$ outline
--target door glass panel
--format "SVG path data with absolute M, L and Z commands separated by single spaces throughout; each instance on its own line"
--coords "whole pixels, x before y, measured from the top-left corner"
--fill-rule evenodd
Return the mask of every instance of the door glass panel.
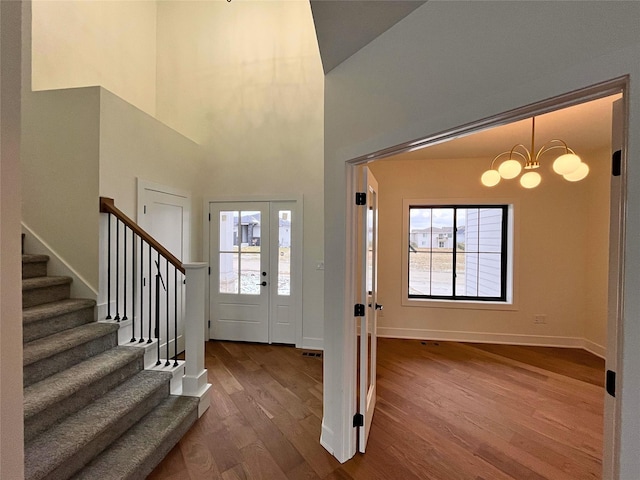
M 367 292 L 372 292 L 373 288 L 373 245 L 374 237 L 373 239 L 374 225 L 374 212 L 373 207 L 369 207 L 367 211 L 367 226 L 368 224 L 367 233 L 367 247 L 366 270 L 366 284 Z
M 259 295 L 260 293 L 262 279 L 260 275 L 260 253 L 242 253 L 240 260 L 240 293 L 250 295 Z
M 278 257 L 278 295 L 290 296 L 290 282 L 291 276 L 290 272 L 291 258 L 291 227 L 292 221 L 291 214 L 291 210 L 280 210 L 278 216 L 279 220 L 278 237 L 279 248 Z
M 220 235 L 219 242 L 219 249 L 221 252 L 226 251 L 226 252 L 237 251 L 237 247 L 238 243 L 237 239 L 238 227 L 238 211 L 220 211 L 219 230 Z
M 261 213 L 258 211 L 242 211 L 240 221 L 240 232 L 238 236 L 240 243 L 240 249 L 244 252 L 260 252 L 261 236 Z
M 225 293 L 238 294 L 238 253 L 220 253 L 219 274 L 219 293 Z

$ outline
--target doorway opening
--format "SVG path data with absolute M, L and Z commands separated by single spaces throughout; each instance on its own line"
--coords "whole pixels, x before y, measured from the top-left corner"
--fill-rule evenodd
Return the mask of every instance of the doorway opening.
M 435 167 L 438 159 L 450 163 L 455 170 L 449 175 L 435 175 L 444 188 L 453 186 L 454 190 L 462 175 L 476 165 L 475 172 L 478 185 L 480 176 L 489 166 L 477 158 L 466 163 L 457 156 L 439 156 L 449 145 L 441 142 L 462 136 L 464 141 L 469 141 L 474 137 L 470 134 L 482 131 L 490 132 L 489 128 L 507 125 L 536 116 L 558 111 L 567 107 L 581 105 L 591 101 L 614 95 L 625 94 L 626 79 L 618 79 L 611 82 L 526 107 L 447 132 L 416 142 L 392 148 L 356 159 L 348 163 L 348 188 L 355 193 L 358 182 L 358 167 L 366 164 L 379 176 L 375 165 L 381 165 L 380 173 L 393 164 L 393 170 L 399 170 L 402 166 L 401 162 L 406 162 L 405 167 L 418 158 L 422 152 L 428 152 L 429 158 L 423 159 L 425 171 Z M 604 274 L 604 288 L 600 289 L 601 301 L 603 296 L 609 307 L 609 316 L 606 320 L 606 334 L 603 342 L 592 342 L 600 345 L 586 345 L 598 354 L 606 357 L 606 369 L 615 373 L 619 354 L 617 328 L 621 318 L 619 293 L 621 289 L 621 267 L 624 253 L 622 249 L 624 234 L 624 220 L 620 213 L 624 208 L 624 160 L 620 176 L 610 177 L 611 165 L 611 151 L 621 150 L 623 160 L 626 134 L 624 127 L 624 111 L 622 113 L 623 124 L 617 129 L 620 133 L 619 138 L 612 138 L 613 148 L 608 152 L 604 175 L 611 179 L 610 194 L 607 194 L 606 202 L 594 203 L 598 208 L 605 209 L 609 219 L 608 224 L 604 226 L 606 240 L 610 245 L 608 257 L 606 250 L 600 253 L 606 257 L 599 262 L 606 265 L 605 273 L 599 272 L 600 280 Z M 604 466 L 604 477 L 608 478 L 614 470 L 616 462 L 614 456 L 617 433 L 617 419 L 615 398 L 608 395 L 605 399 Z M 514 289 L 515 300 L 513 305 L 506 310 L 517 312 L 526 310 L 527 299 L 518 293 L 522 286 L 517 279 L 521 277 L 516 271 L 516 279 Z M 389 227 L 385 223 L 385 209 L 384 205 L 385 187 L 385 180 L 378 177 L 381 189 L 380 196 L 381 232 Z M 347 255 L 354 263 L 357 252 L 354 232 L 347 232 Z M 356 351 L 354 346 L 356 334 L 352 338 L 345 340 L 345 359 L 352 359 L 355 366 Z M 399 336 L 400 329 L 395 330 L 382 319 L 378 334 L 384 336 Z M 354 270 L 347 271 L 347 285 L 352 286 L 353 299 L 358 287 L 358 280 Z M 383 278 L 390 277 L 396 282 L 403 280 L 399 262 L 396 271 L 383 273 L 384 265 L 380 270 Z M 439 339 L 446 340 L 486 341 L 490 336 L 471 337 L 462 335 L 457 338 L 452 335 Z M 531 224 L 521 225 L 515 227 L 521 231 L 515 238 L 516 248 L 530 232 L 524 232 Z M 406 238 L 400 236 L 407 233 L 400 227 L 394 229 L 396 245 L 404 245 Z M 355 391 L 345 393 L 345 405 L 350 405 L 356 413 Z M 498 341 L 505 343 L 523 341 L 516 335 L 498 335 Z M 414 323 L 413 328 L 404 328 L 403 333 L 417 336 L 424 335 L 424 328 L 417 328 Z M 550 195 L 551 207 L 540 209 L 547 213 L 553 211 L 553 196 L 547 188 L 545 192 Z M 457 305 L 458 311 L 464 314 L 465 310 L 478 308 L 470 305 Z M 384 233 L 381 234 L 381 258 L 385 257 L 385 248 Z M 418 172 L 414 170 L 411 175 L 417 183 L 422 178 Z M 354 207 L 348 204 L 347 217 L 353 217 Z M 503 195 L 511 198 L 516 193 L 513 188 Z M 446 310 L 445 317 L 452 319 L 452 307 Z M 386 302 L 385 313 L 390 308 L 389 301 L 381 297 L 381 302 Z M 441 191 L 426 195 L 432 197 L 442 197 Z M 384 282 L 381 281 L 379 293 L 384 296 Z M 502 150 L 493 150 L 489 160 Z M 571 344 L 566 346 L 586 347 L 584 344 Z M 355 435 L 351 434 L 351 445 L 355 445 Z M 415 158 L 395 158 L 404 154 Z M 419 152 L 415 150 L 427 146 L 432 147 Z M 506 139 L 507 148 L 514 142 Z M 588 222 L 589 212 L 582 214 Z M 449 196 L 460 198 L 464 195 L 454 194 Z M 398 180 L 397 188 L 401 188 L 402 180 Z M 473 332 L 472 328 L 467 332 L 457 332 L 462 334 Z M 547 234 L 552 236 L 558 233 L 552 231 Z M 548 333 L 537 338 L 554 335 Z M 567 237 L 558 234 L 559 240 Z M 484 306 L 487 311 L 496 309 Z M 606 133 L 612 132 L 610 124 Z M 353 378 L 358 378 L 354 368 Z M 494 335 L 500 330 L 490 331 Z M 608 206 L 610 200 L 611 206 L 610 213 Z M 571 217 L 572 211 L 566 214 Z M 402 221 L 401 213 L 398 222 Z M 532 322 L 538 317 L 532 317 Z M 440 329 L 432 327 L 433 331 Z M 498 316 L 504 314 L 499 311 Z

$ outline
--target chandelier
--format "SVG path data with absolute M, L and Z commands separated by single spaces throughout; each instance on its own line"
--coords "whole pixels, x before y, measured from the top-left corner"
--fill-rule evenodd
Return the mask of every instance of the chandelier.
M 525 173 L 520 176 L 520 185 L 528 189 L 535 188 L 541 183 L 542 177 L 536 170 L 540 167 L 540 157 L 551 150 L 561 149 L 565 152 L 557 157 L 552 165 L 554 172 L 560 175 L 567 181 L 576 182 L 585 178 L 589 172 L 589 168 L 563 140 L 555 139 L 545 143 L 535 154 L 535 117 L 532 117 L 531 146 L 530 150 L 522 144 L 517 144 L 508 151 L 498 154 L 491 163 L 490 169 L 484 172 L 481 177 L 482 184 L 488 187 L 492 187 L 496 185 L 503 179 L 507 180 L 517 178 L 524 169 Z M 494 170 L 494 165 L 498 159 L 509 156 L 505 160 Z

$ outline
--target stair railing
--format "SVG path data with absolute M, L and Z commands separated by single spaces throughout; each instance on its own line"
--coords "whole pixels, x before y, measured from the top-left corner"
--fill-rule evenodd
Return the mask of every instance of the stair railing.
M 131 337 L 129 345 L 150 344 L 156 339 L 156 366 L 163 365 L 177 367 L 179 355 L 183 349 L 178 340 L 184 340 L 186 366 L 182 384 L 182 395 L 201 397 L 199 412 L 203 413 L 209 405 L 205 397 L 209 387 L 204 362 L 205 321 L 204 308 L 205 263 L 190 263 L 184 264 L 148 233 L 115 206 L 113 198 L 100 197 L 100 212 L 107 215 L 106 315 L 105 319 L 121 323 L 131 320 Z

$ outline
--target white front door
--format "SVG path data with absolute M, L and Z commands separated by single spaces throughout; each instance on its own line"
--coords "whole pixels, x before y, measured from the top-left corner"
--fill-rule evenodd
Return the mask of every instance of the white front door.
M 297 257 L 297 248 L 294 244 L 293 220 L 296 214 L 295 202 L 281 201 L 273 202 L 264 201 L 260 202 L 210 202 L 210 338 L 215 339 L 269 343 L 296 343 L 296 316 L 298 311 L 295 300 L 299 294 L 300 285 L 292 281 L 295 268 L 293 259 Z
M 364 315 L 359 318 L 359 414 L 362 421 L 359 428 L 358 436 L 359 452 L 365 452 L 376 402 L 376 377 L 377 343 L 376 331 L 377 327 L 377 311 L 383 307 L 377 303 L 378 228 L 378 201 L 377 197 L 378 185 L 376 179 L 366 166 L 363 170 L 363 183 L 365 195 L 365 204 L 359 207 L 359 216 L 361 228 L 360 235 L 360 301 L 364 308 Z

